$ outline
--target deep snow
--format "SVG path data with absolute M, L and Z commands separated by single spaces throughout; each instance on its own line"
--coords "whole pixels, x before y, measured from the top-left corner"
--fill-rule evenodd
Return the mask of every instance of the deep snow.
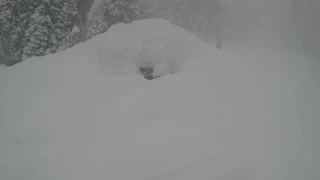
M 115 25 L 106 33 L 66 51 L 54 55 L 29 59 L 10 68 L 0 67 L 0 179 L 6 180 L 45 179 L 91 180 L 99 179 L 122 180 L 126 179 L 135 180 L 205 180 L 209 179 L 222 180 L 244 179 L 265 180 L 319 180 L 320 144 L 317 139 L 319 126 L 319 62 L 313 59 L 271 49 L 248 48 L 225 45 L 221 51 L 204 43 L 194 36 L 164 20 L 142 20 L 128 25 L 122 24 Z M 144 61 L 155 65 L 157 73 L 166 75 L 152 81 L 147 81 L 137 73 L 137 67 Z M 174 74 L 167 74 L 169 68 L 174 70 Z

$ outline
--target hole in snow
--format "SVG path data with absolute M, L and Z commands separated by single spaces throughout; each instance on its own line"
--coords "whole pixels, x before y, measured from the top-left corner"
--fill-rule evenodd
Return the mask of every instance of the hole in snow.
M 175 64 L 163 63 L 155 64 L 155 65 L 151 63 L 142 63 L 139 68 L 141 75 L 143 75 L 146 79 L 151 80 L 161 77 L 168 74 L 172 74 L 175 73 L 176 68 L 177 70 L 176 66 L 173 65 Z
M 140 71 L 145 78 L 149 80 L 155 79 L 154 78 L 154 77 L 152 73 L 153 73 L 154 69 L 151 67 L 140 67 Z

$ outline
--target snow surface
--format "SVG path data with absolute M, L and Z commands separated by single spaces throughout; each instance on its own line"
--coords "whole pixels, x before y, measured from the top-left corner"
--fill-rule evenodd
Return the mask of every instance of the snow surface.
M 158 64 L 169 64 L 172 72 L 178 72 L 181 64 L 192 59 L 202 53 L 203 49 L 208 46 L 194 35 L 192 35 L 181 28 L 173 26 L 169 21 L 159 19 L 155 20 L 150 20 L 134 21 L 130 26 L 123 24 L 118 24 L 110 28 L 107 33 L 94 38 L 95 47 L 98 47 L 99 55 L 99 63 L 103 66 L 110 66 L 119 69 L 129 64 L 132 64 L 137 67 L 145 66 L 147 64 L 152 67 Z M 107 42 L 113 42 L 111 43 L 105 43 Z
M 128 25 L 120 24 L 113 27 L 108 32 L 89 41 L 57 54 L 29 59 L 12 67 L 0 67 L 0 179 L 7 180 L 55 180 L 59 179 L 78 180 L 123 180 L 127 179 L 134 180 L 236 180 L 240 179 L 265 180 L 318 180 L 320 163 L 319 122 L 319 62 L 313 59 L 271 49 L 248 48 L 224 45 L 224 49 L 220 50 L 205 44 L 192 35 L 162 20 L 142 20 Z M 146 80 L 136 72 L 136 67 L 143 60 L 155 65 L 156 72 L 161 73 L 176 65 L 179 70 L 172 74 L 150 81 Z
M 160 77 L 164 75 L 171 74 L 172 70 L 171 72 L 171 67 L 169 63 L 161 63 L 156 65 L 155 64 L 153 75 L 155 77 Z

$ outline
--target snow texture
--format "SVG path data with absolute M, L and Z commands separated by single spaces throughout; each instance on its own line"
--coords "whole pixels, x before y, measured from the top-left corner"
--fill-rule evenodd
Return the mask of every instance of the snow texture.
M 72 30 L 72 33 L 75 33 L 80 32 L 79 28 L 76 26 L 74 26 Z
M 0 66 L 0 179 L 7 180 L 55 180 L 59 179 L 78 180 L 128 180 L 237 180 L 241 179 L 252 180 L 318 180 L 320 176 L 319 135 L 319 63 L 312 59 L 272 49 L 249 48 L 226 45 L 220 50 L 205 44 L 194 36 L 162 20 L 135 21 L 129 25 L 120 24 L 113 27 L 106 33 L 65 51 L 43 57 L 34 57 L 9 68 Z M 179 72 L 148 81 L 134 71 L 143 60 L 155 65 L 155 72 L 162 74 L 173 63 L 179 64 Z
M 155 64 L 153 75 L 155 77 L 160 77 L 164 75 L 171 74 L 172 69 L 170 65 L 171 64 L 165 63 L 161 63 L 156 65 Z
M 192 35 L 183 29 L 173 25 L 168 21 L 158 19 L 160 20 L 145 20 L 135 21 L 130 24 L 119 24 L 112 26 L 106 33 L 94 38 L 95 47 L 99 47 L 99 61 L 102 66 L 110 66 L 116 68 L 121 68 L 129 63 L 134 64 L 137 68 L 147 64 L 153 68 L 155 65 L 163 63 L 169 64 L 172 72 L 178 72 L 181 64 L 188 61 L 202 52 L 206 44 L 199 39 L 194 35 Z

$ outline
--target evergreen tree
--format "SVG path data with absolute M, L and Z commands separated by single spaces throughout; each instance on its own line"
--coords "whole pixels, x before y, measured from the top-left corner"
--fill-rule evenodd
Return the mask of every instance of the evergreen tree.
M 104 0 L 101 4 L 99 9 L 94 13 L 94 17 L 89 26 L 88 31 L 87 37 L 89 38 L 95 35 L 97 35 L 105 32 L 110 27 L 115 24 L 120 23 L 130 23 L 135 20 L 137 20 L 141 18 L 141 7 L 140 0 Z
M 4 57 L 2 49 L 2 45 L 0 43 L 0 66 L 4 64 Z
M 49 29 L 51 26 L 51 19 L 49 15 L 47 15 L 48 9 L 48 4 L 44 1 L 36 10 L 34 14 L 31 17 L 29 27 L 26 31 L 25 35 L 27 40 L 26 41 L 24 49 L 23 47 L 22 60 L 34 56 L 42 56 L 50 53 L 46 50 L 49 48 L 49 42 L 50 38 Z
M 79 42 L 80 40 L 80 31 L 77 24 L 76 25 L 77 21 L 76 20 L 78 15 L 78 11 L 77 6 L 78 0 L 67 0 L 65 3 L 65 11 L 67 16 L 68 26 L 68 30 L 69 32 L 66 38 L 64 39 L 63 44 L 62 50 L 64 50 L 73 46 Z
M 17 24 L 16 20 L 18 15 L 18 8 L 16 2 L 12 0 L 4 0 L 0 5 L 0 24 L 1 26 L 0 31 L 1 41 L 3 49 L 3 60 L 6 65 L 14 64 L 13 63 L 13 59 L 15 51 L 15 50 L 12 37 L 13 35 L 12 31 L 14 30 L 15 26 L 15 24 Z
M 67 37 L 70 31 L 68 27 L 71 23 L 72 22 L 68 21 L 67 14 L 64 9 L 65 5 L 64 0 L 51 0 L 48 5 L 49 6 L 48 11 L 48 15 L 50 16 L 51 22 L 51 27 L 47 30 L 49 30 L 50 38 L 50 51 L 51 53 L 55 53 L 62 50 L 62 44 L 63 40 Z
M 0 35 L 0 65 L 5 64 L 5 53 L 4 55 L 5 51 L 4 48 L 2 44 L 3 42 L 2 43 L 2 38 Z M 1 27 L 1 23 L 0 25 Z
M 79 27 L 80 31 L 80 35 L 79 42 L 82 42 L 86 40 L 87 28 L 88 12 L 89 12 L 94 1 L 95 0 L 77 0 L 77 11 L 78 13 L 76 17 L 76 25 Z
M 73 29 L 64 40 L 62 46 L 62 50 L 64 50 L 68 48 L 72 47 L 77 44 L 78 40 L 80 36 L 80 31 L 78 27 L 76 25 Z
M 65 5 L 64 11 L 65 11 L 67 18 L 68 23 L 69 21 L 68 25 L 69 23 L 68 29 L 69 27 L 69 32 L 73 31 L 72 30 L 76 25 L 76 19 L 78 14 L 77 3 L 78 0 L 66 0 Z
M 14 62 L 19 62 L 22 60 L 21 58 L 23 51 L 23 49 L 26 43 L 26 38 L 25 33 L 29 26 L 31 17 L 34 13 L 36 9 L 40 6 L 41 2 L 41 0 L 20 0 L 19 7 L 19 14 L 16 20 L 17 23 L 14 25 L 15 27 L 13 31 L 12 40 L 14 45 L 15 51 L 13 59 Z
M 107 20 L 107 22 L 110 26 L 119 23 L 130 23 L 135 20 L 137 20 L 141 18 L 141 9 L 140 0 L 111 0 L 105 11 L 105 16 Z
M 69 15 L 74 16 L 78 14 L 77 4 L 77 0 L 66 0 L 65 5 L 65 12 Z
M 11 36 L 1 36 L 0 38 L 2 49 L 2 56 L 3 60 L 2 60 L 5 65 L 10 66 L 16 63 L 18 63 L 13 60 L 14 54 L 14 49 L 12 41 L 10 37 Z
M 1 42 L 2 37 L 0 35 L 0 65 L 4 64 L 3 60 L 4 62 L 4 54 L 3 50 L 2 41 Z M 1 23 L 0 25 L 1 27 Z
M 2 44 L 5 50 L 5 59 L 7 65 L 12 65 L 16 63 L 21 61 L 22 50 L 24 46 L 25 42 L 25 31 L 29 23 L 30 18 L 34 11 L 40 4 L 42 0 L 4 0 L 0 5 L 0 18 L 1 26 L 0 35 L 2 35 Z
M 94 12 L 93 19 L 90 21 L 88 30 L 87 35 L 87 39 L 89 39 L 93 36 L 95 36 L 102 33 L 106 32 L 108 28 L 108 25 L 106 19 L 104 15 L 107 4 L 104 2 L 102 2 L 96 12 Z

